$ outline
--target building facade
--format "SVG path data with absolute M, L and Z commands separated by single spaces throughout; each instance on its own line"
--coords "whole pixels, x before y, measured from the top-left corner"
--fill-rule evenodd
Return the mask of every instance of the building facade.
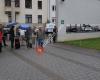
M 48 18 L 50 22 L 55 24 L 56 22 L 56 0 L 48 0 Z
M 96 24 L 94 25 L 98 24 L 99 26 L 100 22 L 100 0 L 56 0 L 57 8 L 57 13 L 56 11 L 57 19 L 57 24 L 56 24 L 58 27 L 58 39 L 59 41 L 70 40 L 82 39 L 96 37 L 100 37 L 100 33 L 99 32 L 85 33 L 85 31 L 81 33 L 76 33 L 74 32 L 70 34 L 68 33 L 66 33 L 66 27 L 74 24 L 77 25 L 88 24 L 92 25 L 90 24 Z
M 5 23 L 6 23 L 10 22 L 14 20 L 19 23 L 28 23 L 37 25 L 39 24 L 43 24 L 47 22 L 47 12 L 48 14 L 47 7 L 47 0 L 0 0 L 0 22 Z

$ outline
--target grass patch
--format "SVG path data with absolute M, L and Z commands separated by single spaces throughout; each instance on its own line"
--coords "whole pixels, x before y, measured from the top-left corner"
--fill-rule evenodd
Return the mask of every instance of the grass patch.
M 93 38 L 91 39 L 86 39 L 80 40 L 68 41 L 64 41 L 64 44 L 67 44 L 76 46 L 85 48 L 89 48 L 93 49 L 100 50 L 100 38 Z

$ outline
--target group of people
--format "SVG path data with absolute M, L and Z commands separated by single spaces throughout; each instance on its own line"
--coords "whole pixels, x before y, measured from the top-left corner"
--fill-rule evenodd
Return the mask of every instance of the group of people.
M 21 36 L 19 27 L 15 28 L 15 26 L 11 26 L 11 27 L 8 34 L 10 35 L 10 38 L 9 39 L 11 44 L 9 45 L 11 45 L 11 49 L 15 48 L 18 49 L 20 48 L 21 44 L 21 40 L 26 42 L 27 49 L 28 48 L 32 48 L 32 46 L 33 44 L 43 47 L 44 40 L 47 36 L 48 37 L 49 34 L 52 34 L 53 38 L 53 42 L 55 43 L 56 42 L 57 32 L 57 27 L 55 26 L 52 33 L 47 33 L 45 29 L 42 27 L 36 28 L 35 26 L 33 29 L 30 27 L 25 31 L 25 35 L 23 39 L 23 36 Z M 0 52 L 2 52 L 2 47 L 4 43 L 4 46 L 7 46 L 6 41 L 7 37 L 7 33 L 5 33 L 4 29 L 3 31 L 3 26 L 4 25 L 0 24 Z M 34 35 L 34 39 L 33 41 L 33 37 Z

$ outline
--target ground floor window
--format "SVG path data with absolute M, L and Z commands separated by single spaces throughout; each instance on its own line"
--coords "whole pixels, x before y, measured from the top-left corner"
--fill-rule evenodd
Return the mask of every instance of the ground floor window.
M 38 15 L 38 23 L 42 23 L 42 15 Z
M 8 22 L 11 22 L 12 20 L 12 19 L 11 15 L 8 15 Z
M 25 15 L 26 23 L 32 23 L 32 15 L 27 15 L 29 14 Z
M 56 20 L 53 16 L 52 21 L 53 24 L 54 22 L 55 24 Z

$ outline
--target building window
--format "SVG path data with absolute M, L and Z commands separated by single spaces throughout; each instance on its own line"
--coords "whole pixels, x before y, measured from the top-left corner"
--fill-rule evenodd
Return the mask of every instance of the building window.
M 26 21 L 26 23 L 32 23 L 32 15 L 25 15 Z
M 10 7 L 11 5 L 11 0 L 5 0 L 5 6 Z
M 42 9 L 42 1 L 38 1 L 38 9 Z
M 12 22 L 12 19 L 11 12 L 8 12 L 8 22 Z
M 53 24 L 55 21 L 55 19 L 52 19 Z
M 20 0 L 15 0 L 15 7 L 20 7 Z
M 56 19 L 52 19 L 52 22 L 55 23 L 56 21 Z
M 12 22 L 12 18 L 11 15 L 8 15 L 8 21 L 9 23 Z
M 52 7 L 52 11 L 56 11 L 56 6 L 54 4 Z
M 52 7 L 52 11 L 56 10 L 55 9 L 54 4 Z
M 25 8 L 29 8 L 32 9 L 32 0 L 25 0 Z
M 55 23 L 56 21 L 56 17 L 52 17 L 52 23 Z
M 42 15 L 38 15 L 38 23 L 42 23 Z

